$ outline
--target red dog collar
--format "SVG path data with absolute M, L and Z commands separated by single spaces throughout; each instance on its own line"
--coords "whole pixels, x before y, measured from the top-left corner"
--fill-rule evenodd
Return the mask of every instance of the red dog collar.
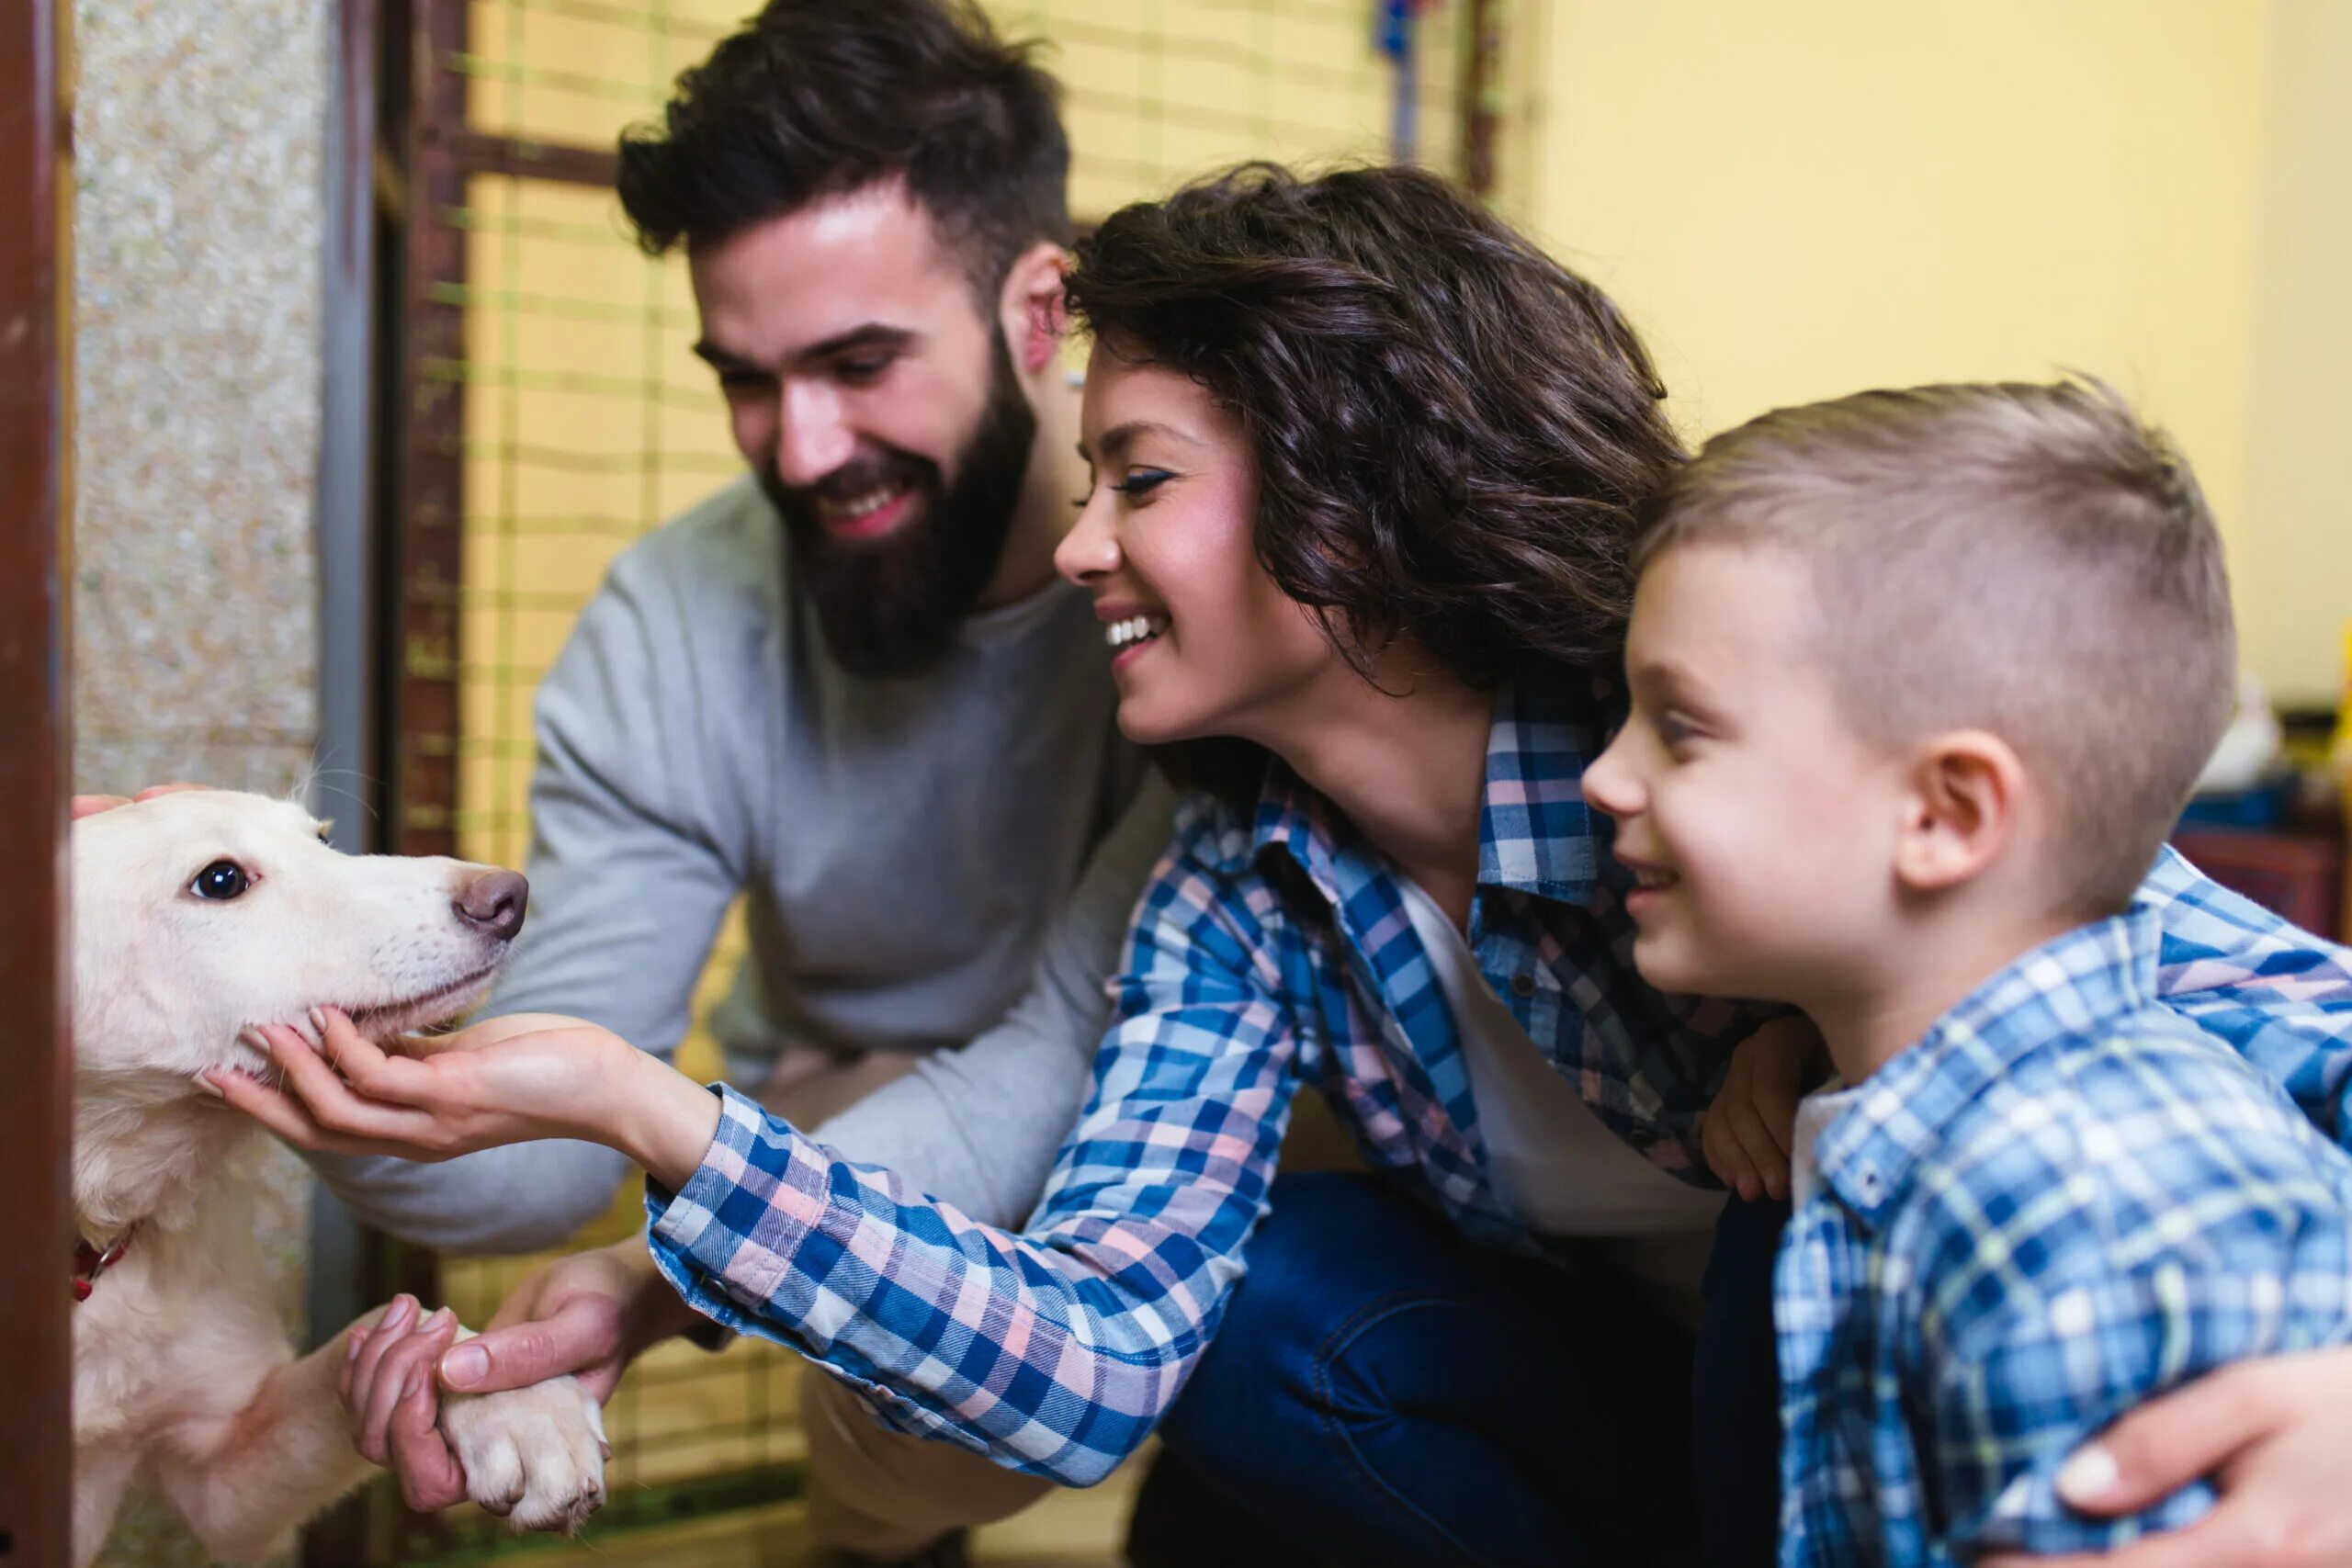
M 138 1233 L 140 1223 L 135 1223 L 103 1251 L 78 1235 L 74 1263 L 73 1287 L 74 1299 L 77 1303 L 87 1300 L 92 1292 L 96 1279 L 120 1259 Z

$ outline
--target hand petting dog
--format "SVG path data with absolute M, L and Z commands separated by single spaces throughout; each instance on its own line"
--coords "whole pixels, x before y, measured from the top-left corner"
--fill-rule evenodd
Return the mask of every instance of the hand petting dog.
M 718 1124 L 718 1100 L 701 1087 L 597 1025 L 553 1014 L 498 1016 L 446 1036 L 398 1035 L 381 1043 L 366 1038 L 337 1009 L 314 1010 L 309 1021 L 319 1043 L 286 1023 L 259 1026 L 250 1039 L 282 1072 L 277 1085 L 238 1071 L 213 1072 L 207 1079 L 228 1100 L 298 1147 L 340 1153 L 389 1155 L 431 1162 L 507 1144 L 547 1138 L 579 1138 L 616 1148 L 670 1186 L 682 1186 L 701 1162 Z

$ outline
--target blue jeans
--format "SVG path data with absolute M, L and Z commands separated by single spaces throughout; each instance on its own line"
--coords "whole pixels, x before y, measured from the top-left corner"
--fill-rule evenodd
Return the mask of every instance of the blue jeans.
M 1199 1564 L 1482 1565 L 1669 1564 L 1699 1561 L 1690 1482 L 1691 1340 L 1597 1267 L 1565 1269 L 1475 1247 L 1441 1217 L 1378 1177 L 1306 1172 L 1282 1176 L 1218 1336 L 1161 1428 L 1164 1452 L 1139 1497 L 1127 1548 L 1136 1568 Z M 1769 1442 L 1758 1461 L 1770 1485 L 1777 1461 Z
M 1702 1289 L 1706 1307 L 1698 1336 L 1693 1373 L 1694 1460 L 1704 1561 L 1710 1568 L 1768 1568 L 1776 1562 L 1780 1493 L 1780 1418 L 1775 1334 L 1771 1318 L 1772 1275 L 1779 1242 L 1792 1210 L 1787 1200 L 1744 1201 L 1734 1195 L 1720 1220 Z

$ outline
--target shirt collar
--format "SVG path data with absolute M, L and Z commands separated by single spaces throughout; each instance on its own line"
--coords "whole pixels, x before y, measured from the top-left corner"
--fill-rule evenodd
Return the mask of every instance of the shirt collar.
M 1560 902 L 1589 904 L 1596 894 L 1600 845 L 1581 790 L 1581 774 L 1606 740 L 1606 725 L 1619 705 L 1616 683 L 1603 678 L 1570 677 L 1525 686 L 1507 682 L 1498 689 L 1487 750 L 1480 827 L 1479 886 L 1506 888 Z M 1254 814 L 1250 851 L 1253 859 L 1274 846 L 1285 851 L 1332 904 L 1340 905 L 1370 864 L 1371 848 L 1322 795 L 1277 759 L 1270 763 Z
M 2161 925 L 2154 907 L 2136 906 L 2126 913 L 2076 928 L 2034 948 L 2000 970 L 1937 1021 L 1919 1043 L 1883 1066 L 1860 1086 L 1850 1107 L 1821 1133 L 1815 1153 L 1822 1179 L 1865 1224 L 1900 1195 L 1917 1163 L 1935 1150 L 1960 1114 L 2028 1056 L 2059 1041 L 2084 1035 L 2154 1004 Z

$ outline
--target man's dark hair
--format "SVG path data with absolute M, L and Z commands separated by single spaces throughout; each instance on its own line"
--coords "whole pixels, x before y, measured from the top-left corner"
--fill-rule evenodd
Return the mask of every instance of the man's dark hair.
M 1081 246 L 1067 288 L 1072 311 L 1106 350 L 1188 375 L 1238 416 L 1254 450 L 1260 499 L 1253 540 L 1258 558 L 1284 593 L 1319 612 L 1336 648 L 1361 671 L 1390 638 L 1408 636 L 1468 683 L 1618 671 L 1634 578 L 1629 558 L 1638 509 L 1684 457 L 1661 406 L 1664 390 L 1636 334 L 1600 289 L 1561 266 L 1442 178 L 1407 167 L 1350 169 L 1304 180 L 1271 164 L 1249 164 L 1112 215 Z
M 1068 142 L 1058 117 L 1057 86 L 1031 59 L 1035 45 L 1001 42 L 985 15 L 969 0 L 772 0 L 745 29 L 722 40 L 704 62 L 681 73 L 660 126 L 635 126 L 621 136 L 617 185 L 622 204 L 648 254 L 719 243 L 747 226 L 890 178 L 900 178 L 962 257 L 976 289 L 988 301 L 1022 250 L 1042 240 L 1068 244 Z

